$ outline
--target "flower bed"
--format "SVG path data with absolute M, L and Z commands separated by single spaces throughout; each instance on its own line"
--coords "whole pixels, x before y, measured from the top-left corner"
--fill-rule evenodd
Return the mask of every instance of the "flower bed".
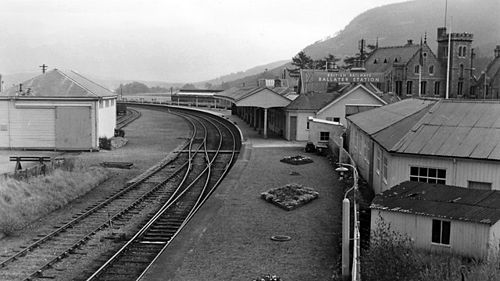
M 292 210 L 306 204 L 314 199 L 318 198 L 319 194 L 314 189 L 297 184 L 287 184 L 287 185 L 269 190 L 269 191 L 261 193 L 261 198 L 278 206 L 288 211 Z
M 295 165 L 299 165 L 303 164 L 312 163 L 313 161 L 311 158 L 299 155 L 295 155 L 297 156 L 287 156 L 281 159 L 280 162 L 282 162 Z

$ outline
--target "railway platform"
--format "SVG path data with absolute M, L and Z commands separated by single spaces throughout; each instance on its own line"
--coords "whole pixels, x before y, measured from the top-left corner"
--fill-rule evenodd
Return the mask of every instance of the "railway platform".
M 253 280 L 266 274 L 275 274 L 288 281 L 299 280 L 330 280 L 339 258 L 337 248 L 340 242 L 341 224 L 341 206 L 342 194 L 337 175 L 326 157 L 304 153 L 305 142 L 291 142 L 281 139 L 265 138 L 242 120 L 228 112 L 218 112 L 238 125 L 243 134 L 243 144 L 238 160 L 226 177 L 206 203 L 165 251 L 150 268 L 141 280 L 179 280 Z M 320 194 L 319 199 L 292 211 L 286 211 L 260 199 L 260 193 L 290 183 L 297 183 L 314 188 Z M 296 166 L 283 163 L 279 161 L 283 157 L 299 154 L 311 157 L 314 162 L 309 164 Z M 270 239 L 274 235 L 290 236 L 291 240 L 284 242 L 277 242 Z

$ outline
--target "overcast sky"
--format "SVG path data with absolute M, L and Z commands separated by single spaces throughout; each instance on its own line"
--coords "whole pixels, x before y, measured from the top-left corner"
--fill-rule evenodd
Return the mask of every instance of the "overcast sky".
M 353 0 L 347 1 L 325 0 L 179 0 L 175 1 L 161 0 L 1 0 L 0 7 L 0 73 L 38 72 L 38 66 L 45 62 L 51 68 L 71 69 L 96 76 L 111 78 L 167 81 L 172 82 L 195 82 L 215 78 L 225 74 L 280 60 L 289 59 L 306 46 L 335 33 L 342 29 L 357 15 L 369 9 L 386 4 L 398 2 L 403 0 Z

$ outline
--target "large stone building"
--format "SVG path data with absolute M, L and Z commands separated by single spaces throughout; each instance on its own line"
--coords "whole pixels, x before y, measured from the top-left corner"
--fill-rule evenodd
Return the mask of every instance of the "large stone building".
M 476 87 L 477 98 L 486 99 L 500 99 L 500 45 L 497 45 L 494 51 L 494 57 L 492 61 L 488 65 L 485 71 L 481 75 L 477 82 Z
M 473 52 L 471 46 L 473 39 L 473 34 L 467 33 L 447 33 L 446 28 L 437 28 L 437 40 L 438 44 L 437 55 L 428 47 L 426 38 L 418 44 L 409 39 L 405 46 L 382 47 L 375 49 L 365 61 L 366 72 L 384 72 L 384 82 L 377 85 L 382 91 L 394 93 L 402 98 L 423 96 L 445 98 L 447 84 L 446 79 L 447 75 L 447 64 L 450 68 L 449 79 L 449 98 L 466 98 L 474 96 L 472 67 Z M 448 53 L 450 53 L 450 59 L 448 65 Z

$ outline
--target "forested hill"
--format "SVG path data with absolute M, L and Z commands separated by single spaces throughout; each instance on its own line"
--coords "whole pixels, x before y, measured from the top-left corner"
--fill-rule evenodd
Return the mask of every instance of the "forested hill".
M 358 41 L 362 38 L 366 39 L 368 44 L 375 44 L 378 37 L 379 47 L 388 46 L 404 45 L 408 39 L 413 39 L 417 43 L 426 31 L 428 43 L 432 49 L 436 51 L 436 29 L 444 25 L 445 0 L 415 0 L 406 2 L 387 5 L 368 10 L 355 18 L 341 31 L 335 36 L 329 39 L 317 42 L 304 48 L 305 53 L 313 58 L 321 58 L 330 53 L 342 58 L 355 53 L 358 45 Z M 452 27 L 452 32 L 468 32 L 474 34 L 473 46 L 478 52 L 478 56 L 492 56 L 494 46 L 500 44 L 500 0 L 448 0 L 448 16 L 453 16 Z

